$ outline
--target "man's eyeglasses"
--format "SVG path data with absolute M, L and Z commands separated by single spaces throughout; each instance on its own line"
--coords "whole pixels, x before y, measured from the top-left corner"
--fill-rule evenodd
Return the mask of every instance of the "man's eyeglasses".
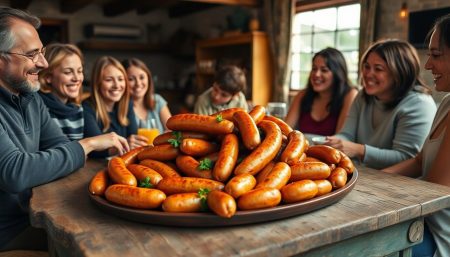
M 22 53 L 7 52 L 3 52 L 1 53 L 7 54 L 11 54 L 23 56 L 29 58 L 34 63 L 38 62 L 40 54 L 45 55 L 46 48 L 44 46 L 41 50 L 37 50 L 31 53 L 24 54 Z

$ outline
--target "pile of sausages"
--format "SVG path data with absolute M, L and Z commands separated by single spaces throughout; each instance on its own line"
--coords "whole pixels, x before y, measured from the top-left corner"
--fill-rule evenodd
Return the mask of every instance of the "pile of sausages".
M 134 149 L 122 156 L 113 158 L 109 161 L 107 169 L 98 172 L 91 181 L 89 189 L 92 194 L 104 196 L 109 201 L 117 204 L 140 209 L 156 209 L 168 212 L 196 212 L 210 210 L 222 217 L 231 217 L 239 210 L 251 210 L 274 207 L 282 203 L 292 203 L 307 200 L 330 192 L 346 185 L 348 176 L 354 171 L 354 164 L 345 154 L 331 147 L 323 145 L 310 146 L 307 140 L 301 132 L 293 129 L 282 120 L 265 114 L 265 107 L 257 105 L 249 113 L 239 108 L 231 108 L 211 115 L 187 114 L 174 115 L 168 120 L 166 126 L 173 132 L 167 132 L 155 138 L 153 145 Z

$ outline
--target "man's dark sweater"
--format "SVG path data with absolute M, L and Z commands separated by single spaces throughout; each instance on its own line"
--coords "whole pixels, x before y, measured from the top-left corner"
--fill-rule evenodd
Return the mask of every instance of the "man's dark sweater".
M 51 118 L 41 98 L 35 93 L 22 94 L 17 97 L 0 86 L 0 218 L 0 248 L 17 235 L 29 225 L 28 206 L 31 195 L 31 188 L 54 180 L 67 175 L 83 166 L 85 162 L 84 148 L 76 141 L 70 141 Z

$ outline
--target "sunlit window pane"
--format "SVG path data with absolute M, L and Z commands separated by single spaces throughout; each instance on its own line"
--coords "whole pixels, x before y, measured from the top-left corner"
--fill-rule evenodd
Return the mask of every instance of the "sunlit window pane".
M 314 19 L 313 18 L 313 12 L 311 11 L 309 12 L 305 12 L 296 14 L 294 17 L 294 24 L 293 33 L 311 33 Z
M 292 55 L 292 60 L 291 58 L 292 65 L 291 69 L 293 70 L 291 71 L 299 71 L 301 66 L 300 63 L 301 63 L 301 59 L 300 54 L 296 53 Z
M 359 30 L 353 29 L 352 30 L 348 30 L 340 31 L 337 32 L 337 43 L 336 48 L 342 51 L 358 49 L 359 45 Z
M 336 30 L 336 8 L 331 8 L 323 9 L 315 11 L 313 17 L 314 15 L 313 21 L 314 19 L 314 29 L 316 32 L 325 31 L 332 31 Z
M 300 52 L 312 53 L 312 34 L 301 34 L 300 37 Z
M 359 29 L 360 23 L 360 4 L 352 4 L 354 5 L 343 6 L 338 8 L 338 15 L 337 28 L 338 30 L 342 29 L 346 29 L 353 28 Z
M 300 60 L 299 65 L 300 63 L 300 68 L 299 70 L 305 71 L 309 72 L 311 68 L 311 64 L 312 54 L 310 53 L 301 53 L 300 56 Z
M 358 61 L 359 55 L 358 57 L 359 52 L 357 51 L 352 51 L 350 52 L 343 52 L 344 57 L 346 61 L 349 73 L 350 72 L 357 72 L 358 70 Z
M 302 88 L 306 88 L 306 87 L 308 80 L 309 76 L 309 72 L 300 72 L 300 87 Z
M 333 32 L 325 32 L 323 33 L 318 33 L 314 34 L 313 41 L 313 51 L 316 52 L 317 52 L 327 47 L 332 47 L 335 45 L 334 41 L 335 33 Z
M 297 53 L 300 52 L 301 39 L 300 35 L 295 35 L 292 37 L 291 44 L 291 50 L 293 53 Z
M 291 74 L 291 81 L 290 81 L 291 83 L 290 88 L 294 90 L 297 90 L 301 88 L 299 81 L 300 83 L 300 72 L 296 71 L 293 71 Z

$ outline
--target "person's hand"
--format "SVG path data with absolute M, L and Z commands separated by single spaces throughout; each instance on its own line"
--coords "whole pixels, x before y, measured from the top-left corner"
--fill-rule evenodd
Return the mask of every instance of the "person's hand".
M 364 145 L 355 143 L 350 141 L 343 140 L 337 137 L 333 136 L 328 136 L 326 141 L 325 144 L 341 151 L 351 158 L 352 158 L 356 157 L 361 159 L 364 157 L 365 149 Z
M 86 155 L 93 151 L 100 151 L 110 149 L 120 155 L 124 154 L 130 150 L 130 146 L 125 138 L 118 135 L 114 132 L 109 133 L 100 135 L 92 137 L 82 139 L 78 142 L 82 145 Z
M 137 135 L 133 134 L 128 137 L 128 142 L 130 146 L 131 149 L 138 148 L 136 147 L 144 146 L 148 145 L 148 140 L 145 136 L 139 135 Z

